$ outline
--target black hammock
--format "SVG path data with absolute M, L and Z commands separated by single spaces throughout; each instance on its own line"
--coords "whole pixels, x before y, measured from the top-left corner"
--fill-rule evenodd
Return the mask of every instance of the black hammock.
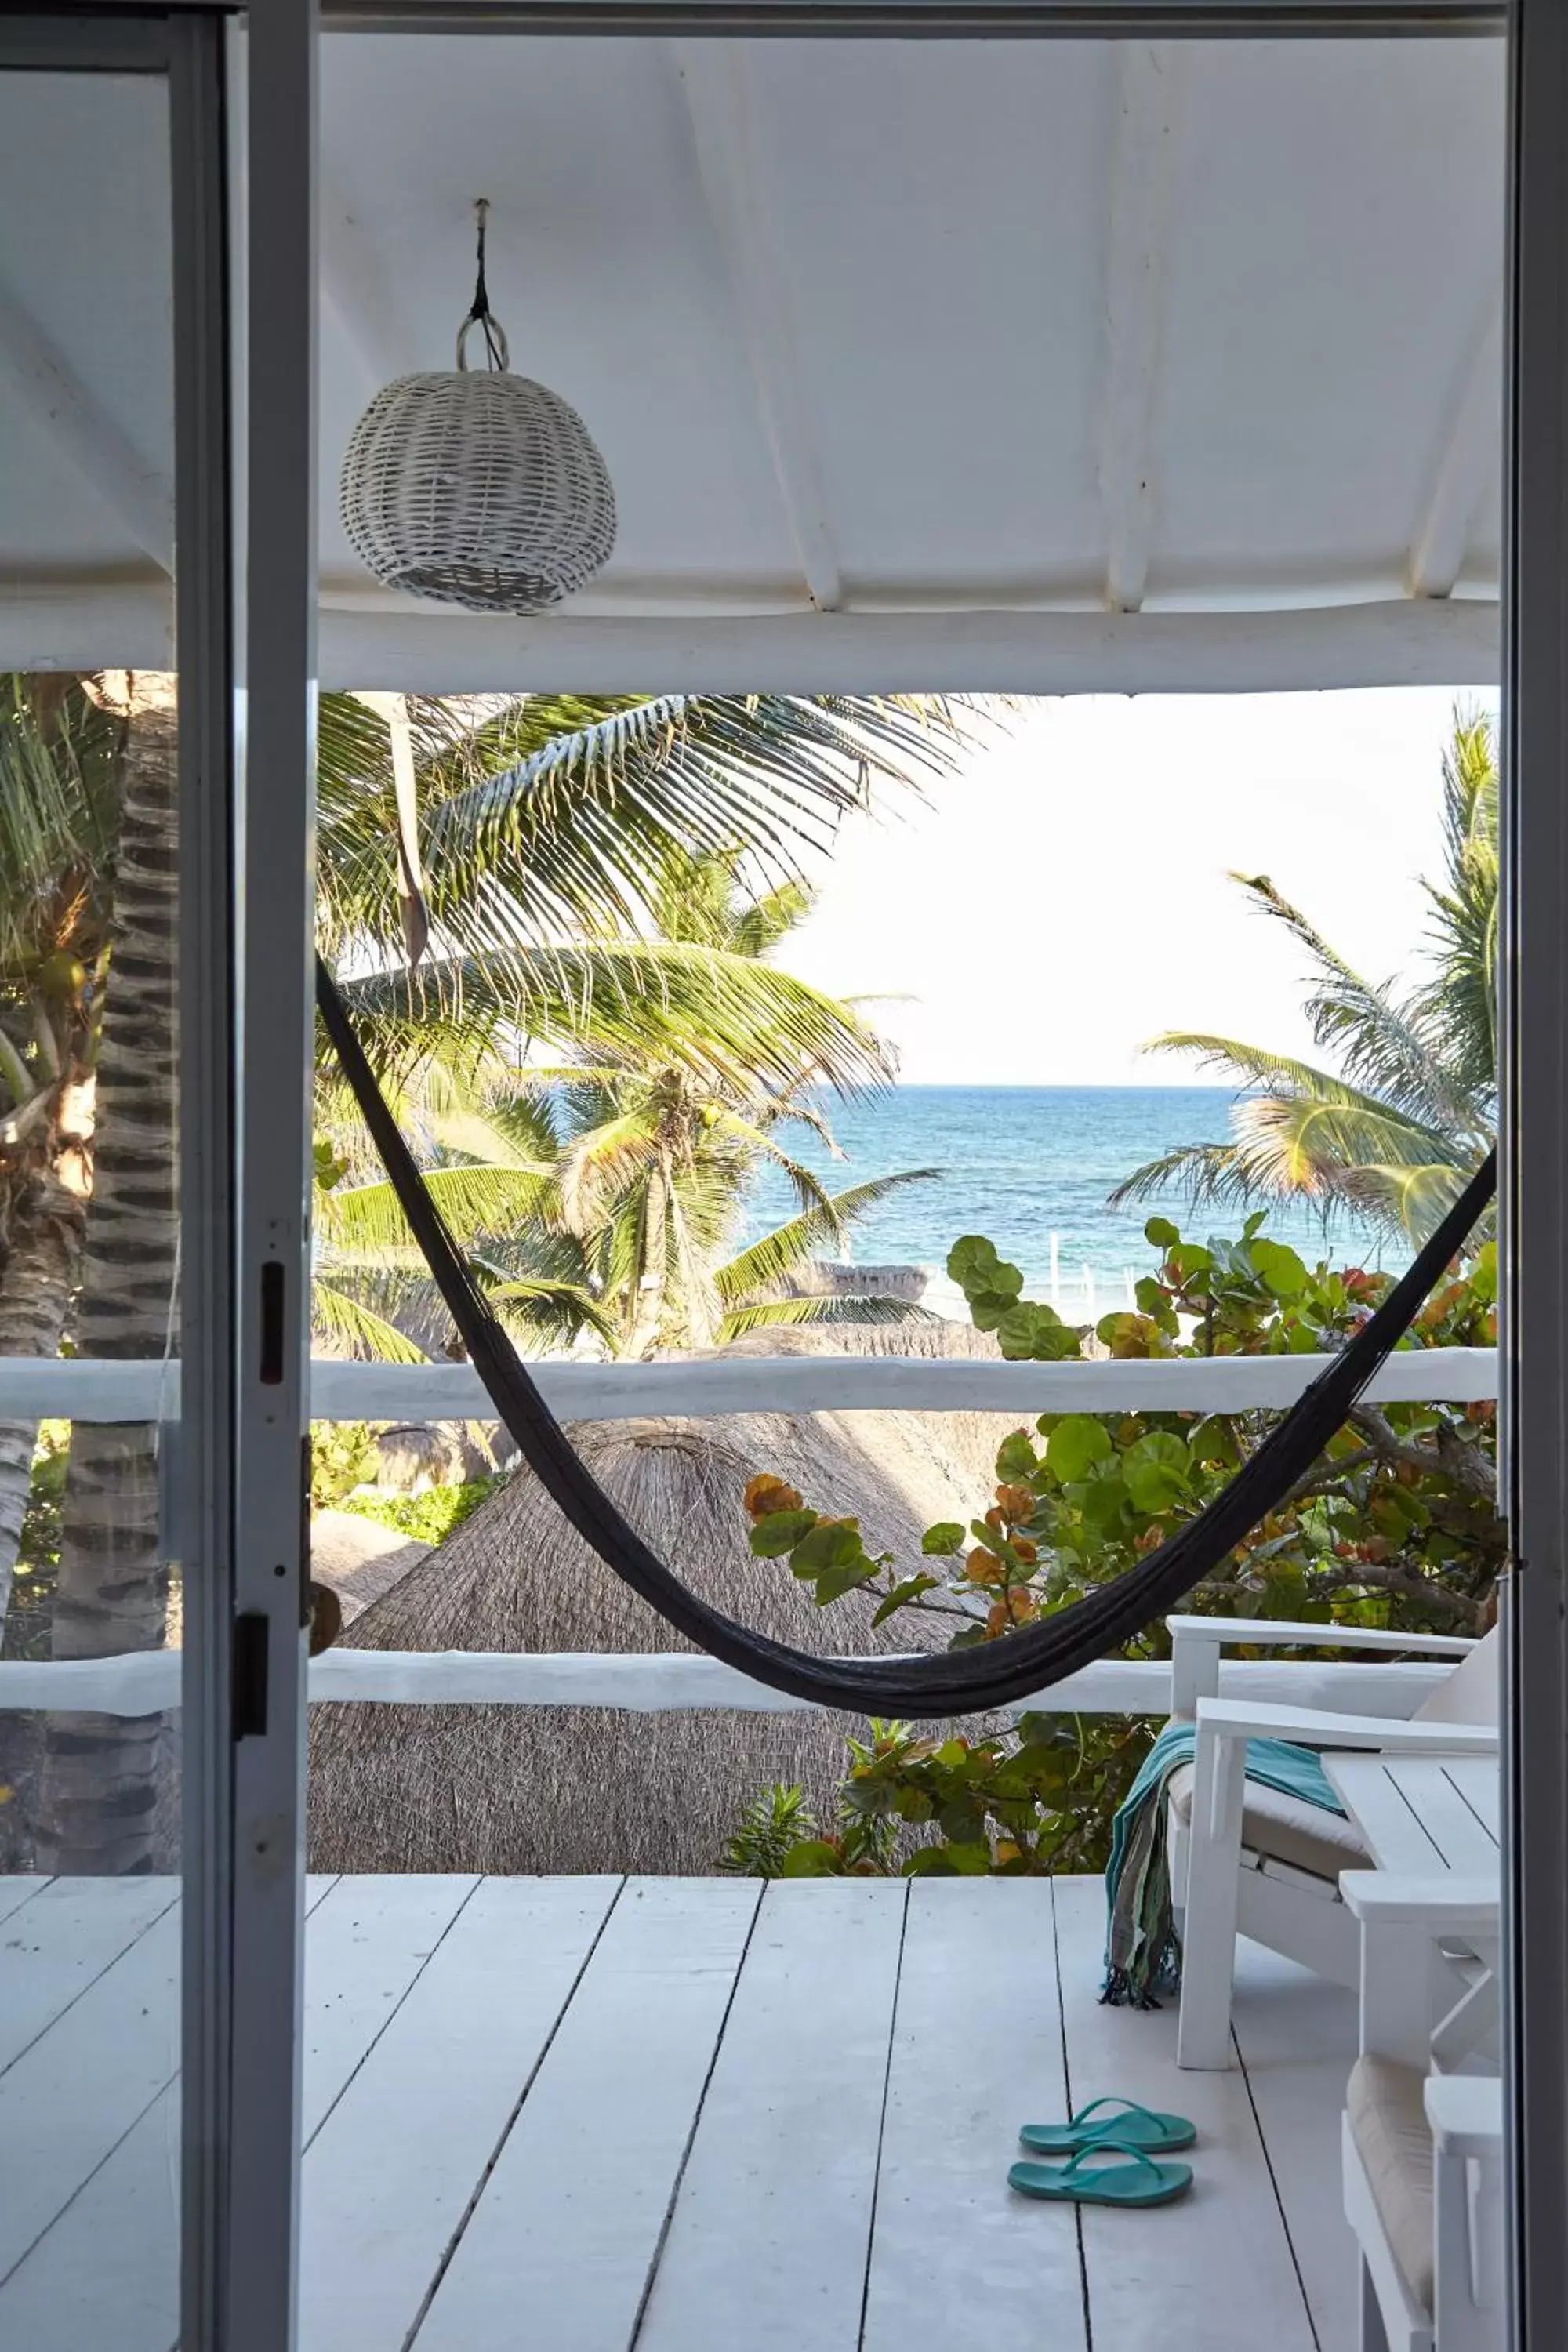
M 524 1457 L 570 1523 L 612 1570 L 677 1630 L 706 1651 L 756 1681 L 808 1702 L 859 1714 L 938 1718 L 987 1710 L 1032 1696 L 1122 1645 L 1179 1601 L 1234 1549 L 1309 1470 L 1401 1338 L 1491 1200 L 1497 1181 L 1494 1151 L 1365 1325 L 1312 1382 L 1214 1501 L 1139 1564 L 1053 1615 L 990 1643 L 939 1654 L 841 1658 L 815 1656 L 752 1632 L 700 1599 L 647 1547 L 579 1457 L 486 1299 L 428 1190 L 381 1091 L 330 973 L 317 959 L 316 999 L 331 1040 L 409 1225 L 494 1408 Z

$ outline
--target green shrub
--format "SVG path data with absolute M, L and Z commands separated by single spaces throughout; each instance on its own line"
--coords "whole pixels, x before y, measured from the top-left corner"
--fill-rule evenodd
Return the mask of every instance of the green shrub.
M 1050 1413 L 1004 1440 L 992 1502 L 971 1520 L 930 1528 L 917 1565 L 869 1548 L 858 1519 L 831 1519 L 764 1472 L 745 1488 L 753 1553 L 784 1559 L 826 1607 L 854 1591 L 876 1597 L 875 1623 L 907 1609 L 942 1618 L 952 1648 L 989 1642 L 1068 1607 L 1175 1533 L 1224 1488 L 1277 1417 L 1258 1412 Z M 1482 1404 L 1358 1405 L 1310 1470 L 1184 1604 L 1195 1612 L 1321 1622 L 1328 1650 L 1337 1623 L 1399 1630 L 1477 1633 L 1483 1628 L 1507 1543 L 1495 1507 L 1495 1407 Z M 1018 1872 L 1099 1866 L 1110 1817 L 1148 1748 L 1149 1727 L 1129 1720 L 1036 1716 L 1002 1738 L 931 1740 L 900 1724 L 879 1725 L 868 1751 L 854 1744 L 841 1801 L 847 1811 L 933 1825 L 933 1835 L 904 1869 Z M 1192 1244 L 1161 1217 L 1145 1227 L 1159 1264 L 1136 1287 L 1137 1308 L 1104 1317 L 1095 1335 L 1114 1359 L 1320 1353 L 1341 1349 L 1393 1285 L 1389 1276 L 1306 1263 L 1264 1234 L 1258 1213 L 1237 1240 Z M 980 1236 L 957 1243 L 948 1261 L 979 1328 L 996 1330 L 1005 1356 L 1054 1361 L 1081 1358 L 1086 1335 L 1022 1295 L 1022 1275 Z M 1432 1295 L 1405 1346 L 1496 1345 L 1497 1252 L 1489 1242 Z M 836 1869 L 831 1841 L 805 1840 L 785 1870 Z M 1163 1628 L 1153 1626 L 1122 1654 L 1163 1655 Z
M 432 1488 L 416 1495 L 376 1496 L 349 1495 L 342 1503 L 342 1509 L 375 1521 L 416 1540 L 437 1547 L 499 1488 L 504 1480 L 500 1473 L 462 1484 Z
M 313 1510 L 331 1509 L 344 1503 L 357 1486 L 374 1481 L 380 1465 L 374 1430 L 366 1422 L 312 1422 L 310 1435 L 310 1498 Z
M 59 1557 L 61 1513 L 70 1448 L 70 1423 L 61 1420 L 46 1420 L 39 1424 L 31 1472 L 28 1498 L 22 1524 L 4 1630 L 4 1654 L 6 1658 L 42 1658 L 49 1655 L 54 1602 Z

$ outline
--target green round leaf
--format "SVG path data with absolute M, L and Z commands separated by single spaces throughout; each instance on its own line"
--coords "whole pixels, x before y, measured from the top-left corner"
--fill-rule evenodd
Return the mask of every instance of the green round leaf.
M 816 1514 L 803 1509 L 766 1514 L 753 1524 L 749 1538 L 749 1547 L 753 1555 L 762 1558 L 780 1557 L 791 1551 L 815 1527 Z
M 840 1569 L 865 1559 L 859 1528 L 854 1521 L 834 1521 L 824 1524 L 816 1524 L 801 1535 L 793 1549 L 792 1564 L 796 1575 L 813 1575 L 830 1569 Z
M 826 1841 L 811 1840 L 801 1842 L 791 1848 L 783 1858 L 780 1874 L 784 1877 L 798 1878 L 842 1874 L 842 1858 L 837 1849 Z
M 1088 1415 L 1075 1414 L 1062 1417 L 1051 1431 L 1047 1444 L 1047 1464 L 1053 1474 L 1063 1485 L 1082 1479 L 1094 1464 L 1108 1459 L 1113 1451 L 1110 1437 L 1100 1421 Z

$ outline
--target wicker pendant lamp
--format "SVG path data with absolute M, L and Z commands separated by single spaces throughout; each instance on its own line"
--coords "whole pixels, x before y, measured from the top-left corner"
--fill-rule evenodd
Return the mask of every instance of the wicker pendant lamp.
M 507 340 L 489 307 L 485 276 L 487 201 L 478 203 L 478 276 L 473 303 L 458 333 L 456 370 L 405 374 L 377 394 L 356 425 L 344 457 L 340 491 L 342 519 L 353 546 L 377 581 L 426 599 L 483 613 L 529 614 L 548 608 L 581 589 L 608 562 L 616 538 L 616 499 L 604 459 L 575 410 L 546 386 L 510 373 Z M 470 371 L 465 348 L 476 325 L 484 341 L 486 367 Z

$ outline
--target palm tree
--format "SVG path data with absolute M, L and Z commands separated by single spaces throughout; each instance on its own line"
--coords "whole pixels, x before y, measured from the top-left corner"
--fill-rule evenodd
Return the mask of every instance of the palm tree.
M 1152 1049 L 1186 1054 L 1245 1087 L 1233 1107 L 1229 1139 L 1186 1145 L 1135 1171 L 1110 1197 L 1118 1204 L 1183 1188 L 1194 1201 L 1243 1203 L 1303 1198 L 1331 1213 L 1341 1206 L 1415 1244 L 1430 1234 L 1490 1148 L 1495 1134 L 1497 1089 L 1496 972 L 1499 943 L 1498 786 L 1493 725 L 1489 719 L 1458 713 L 1444 764 L 1445 876 L 1425 886 L 1432 911 L 1433 972 L 1420 985 L 1404 992 L 1363 980 L 1266 877 L 1234 877 L 1264 914 L 1282 923 L 1306 951 L 1311 974 L 1306 1006 L 1316 1045 L 1336 1057 L 1338 1073 L 1222 1035 L 1174 1031 L 1154 1040 Z
M 325 950 L 353 966 L 361 1026 L 389 1076 L 441 1056 L 477 1064 L 499 1034 L 689 1038 L 708 1021 L 715 1066 L 727 1067 L 749 1044 L 759 1001 L 698 952 L 669 961 L 637 936 L 649 877 L 666 849 L 739 841 L 777 867 L 865 798 L 871 778 L 943 769 L 957 740 L 954 716 L 939 701 L 788 698 L 495 698 L 483 705 L 400 704 L 396 714 L 336 695 L 321 710 L 321 930 Z M 0 971 L 0 1072 L 12 1103 L 0 1174 L 17 1199 L 32 1191 L 56 1221 L 30 1258 L 12 1230 L 0 1285 L 32 1267 L 29 1312 L 15 1321 L 29 1349 L 58 1345 L 76 1278 L 79 1200 L 90 1191 L 85 1277 L 75 1310 L 87 1343 L 100 1355 L 162 1354 L 172 1311 L 177 1261 L 174 904 L 176 868 L 174 681 L 141 672 L 47 693 L 13 682 L 13 740 L 1 747 L 8 797 L 0 851 L 0 958 L 52 886 L 60 902 L 58 958 L 19 955 Z M 65 1516 L 54 1642 L 61 1655 L 161 1644 L 166 1599 L 158 1548 L 155 1432 L 76 1433 Z M 157 1728 L 105 1720 L 84 1745 L 55 1727 L 48 1805 L 53 1866 L 137 1869 L 149 1860 Z M 413 947 L 411 905 L 430 909 L 439 952 L 413 980 L 391 980 L 390 960 Z M 103 1118 L 97 1141 L 69 1129 L 82 1033 Z M 79 758 L 49 755 L 60 709 L 97 701 L 102 739 L 82 719 Z M 0 1437 L 0 1494 L 7 1462 L 19 1496 L 32 1432 Z M 75 1166 L 83 1178 L 69 1216 L 37 1174 Z M 769 1044 L 776 1062 L 791 1045 L 791 1012 L 772 994 Z M 400 790 L 400 727 L 424 812 L 411 841 L 409 795 Z M 44 997 L 49 1034 L 16 1032 L 17 1002 Z M 42 1138 L 47 1127 L 75 1150 L 17 1156 L 18 1136 Z M 48 1010 L 49 991 L 69 997 L 68 1018 Z
M 0 678 L 0 1356 L 53 1356 L 58 1348 L 78 1274 L 90 1176 L 94 1087 L 123 730 L 75 684 L 53 677 Z M 0 1628 L 4 1627 L 37 1441 L 36 1422 L 0 1423 Z
M 872 784 L 945 772 L 959 745 L 963 714 L 939 698 L 770 697 L 519 698 L 489 709 L 405 701 L 418 809 L 416 835 L 399 804 L 394 752 L 398 727 L 351 697 L 327 698 L 318 799 L 319 944 L 351 982 L 361 1031 L 386 1070 L 430 1051 L 486 1053 L 502 1024 L 526 1036 L 557 1036 L 620 1022 L 626 1043 L 640 1042 L 661 1014 L 665 1038 L 701 1051 L 702 1024 L 766 986 L 731 968 L 720 987 L 703 941 L 662 936 L 651 911 L 676 860 L 748 856 L 771 884 L 793 879 L 800 845 L 827 846 L 843 814 L 866 804 Z M 434 952 L 418 971 L 391 970 L 407 942 L 411 867 L 416 869 Z
M 841 1246 L 853 1223 L 893 1190 L 935 1171 L 904 1171 L 832 1192 L 777 1140 L 776 1129 L 795 1122 L 833 1141 L 813 1090 L 848 1091 L 891 1076 L 883 1050 L 855 1009 L 826 998 L 763 960 L 808 909 L 809 893 L 796 881 L 758 893 L 742 886 L 736 857 L 668 852 L 647 910 L 673 956 L 737 982 L 737 1000 L 753 1013 L 752 1033 L 721 1055 L 676 1036 L 580 1038 L 574 1059 L 519 1073 L 502 1066 L 489 1097 L 436 1062 L 425 1066 L 423 1098 L 405 1117 L 428 1139 L 428 1181 L 509 1319 L 529 1343 L 559 1343 L 589 1328 L 613 1354 L 642 1358 L 659 1346 L 711 1345 L 767 1324 L 905 1319 L 918 1309 L 878 1295 L 790 1295 L 804 1268 L 824 1246 Z M 411 1332 L 440 1329 L 389 1185 L 373 1181 L 325 1190 L 318 1219 L 325 1247 L 315 1286 L 318 1320 L 333 1338 L 365 1354 L 406 1354 Z M 762 1160 L 782 1167 L 800 1200 L 800 1213 L 736 1255 L 729 1246 L 745 1185 Z
M 90 1202 L 74 1320 L 77 1347 L 88 1357 L 154 1359 L 174 1352 L 178 1244 L 178 726 L 176 680 L 163 673 L 115 673 L 95 682 L 95 695 L 123 726 L 106 984 L 99 1024 Z M 72 1429 L 50 1639 L 56 1657 L 79 1657 L 161 1647 L 165 1638 L 169 1575 L 160 1507 L 157 1423 L 76 1423 Z M 163 1719 L 78 1714 L 47 1718 L 38 1843 L 39 1867 L 61 1874 L 152 1868 Z

